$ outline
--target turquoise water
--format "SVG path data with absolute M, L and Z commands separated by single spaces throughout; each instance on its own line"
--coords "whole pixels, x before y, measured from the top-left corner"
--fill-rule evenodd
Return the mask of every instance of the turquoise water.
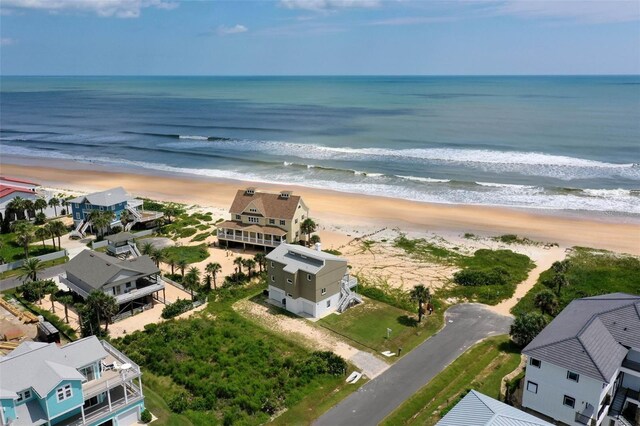
M 69 159 L 145 169 L 150 173 L 165 172 L 308 186 L 432 202 L 497 205 L 528 208 L 594 211 L 640 215 L 640 76 L 606 77 L 112 77 L 2 77 L 0 93 L 0 147 L 1 153 L 34 157 Z

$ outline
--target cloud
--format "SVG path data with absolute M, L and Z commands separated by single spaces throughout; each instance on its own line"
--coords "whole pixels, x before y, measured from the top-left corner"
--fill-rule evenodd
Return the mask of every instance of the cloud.
M 604 23 L 627 22 L 640 20 L 640 5 L 637 0 L 610 0 L 606 1 L 590 0 L 540 0 L 536 1 L 508 0 L 509 1 L 492 2 L 496 14 L 520 16 L 526 18 L 548 18 L 560 20 L 570 20 L 583 23 Z
M 38 10 L 44 10 L 53 13 L 57 13 L 67 11 L 76 11 L 94 13 L 102 17 L 136 18 L 140 16 L 141 9 L 151 7 L 168 10 L 178 7 L 178 3 L 174 1 L 160 0 L 3 0 L 3 8 L 25 9 Z
M 218 35 L 231 35 L 236 34 L 243 33 L 248 31 L 248 29 L 245 25 L 236 24 L 235 26 L 229 27 L 223 26 L 219 26 L 217 30 Z
M 315 11 L 322 11 L 342 9 L 353 8 L 374 8 L 380 6 L 381 2 L 380 0 L 280 0 L 280 6 L 289 9 L 299 9 Z
M 16 40 L 11 38 L 0 38 L 0 46 L 5 46 L 12 45 L 16 43 Z

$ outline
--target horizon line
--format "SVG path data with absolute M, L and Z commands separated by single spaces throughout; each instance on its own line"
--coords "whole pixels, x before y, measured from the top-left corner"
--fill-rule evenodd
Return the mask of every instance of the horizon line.
M 8 74 L 4 75 L 0 73 L 0 78 L 5 77 L 225 77 L 223 78 L 232 77 L 591 77 L 606 76 L 611 77 L 615 76 L 624 77 L 640 77 L 640 73 L 635 74 L 615 73 L 603 73 L 565 74 L 458 74 Z

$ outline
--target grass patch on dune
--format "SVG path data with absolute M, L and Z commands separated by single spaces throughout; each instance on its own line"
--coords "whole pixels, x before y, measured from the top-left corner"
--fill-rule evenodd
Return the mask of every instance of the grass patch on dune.
M 402 249 L 409 255 L 415 259 L 424 262 L 437 263 L 442 264 L 453 265 L 461 256 L 460 254 L 448 249 L 436 245 L 424 239 L 412 239 L 408 238 L 404 235 L 400 235 L 394 242 L 394 247 Z
M 640 258 L 633 256 L 586 248 L 576 248 L 567 258 L 569 265 L 566 275 L 568 285 L 562 288 L 557 298 L 559 304 L 555 312 L 560 312 L 574 299 L 616 292 L 640 294 Z M 557 288 L 554 284 L 555 273 L 552 268 L 543 272 L 534 286 L 514 307 L 511 311 L 515 316 L 539 309 L 534 304 L 535 295 L 543 290 L 550 289 L 557 294 Z
M 388 416 L 381 424 L 385 426 L 406 425 L 434 425 L 451 409 L 468 390 L 474 389 L 491 397 L 498 398 L 502 379 L 516 368 L 520 361 L 519 349 L 512 344 L 507 336 L 497 336 L 484 340 L 471 348 L 435 377 L 425 386 Z
M 205 244 L 201 244 L 196 246 L 177 246 L 167 247 L 163 249 L 163 251 L 167 259 L 172 259 L 176 261 L 183 259 L 189 264 L 201 262 L 209 257 L 209 253 L 207 248 Z

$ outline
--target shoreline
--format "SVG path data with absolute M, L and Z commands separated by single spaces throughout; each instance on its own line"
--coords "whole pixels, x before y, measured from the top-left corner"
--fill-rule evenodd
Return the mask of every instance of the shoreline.
M 435 204 L 362 194 L 356 194 L 291 185 L 276 185 L 185 175 L 135 173 L 130 169 L 83 163 L 56 159 L 53 166 L 27 157 L 4 156 L 2 160 L 2 174 L 36 181 L 42 185 L 74 191 L 90 192 L 120 186 L 135 196 L 220 208 L 227 211 L 237 190 L 251 185 L 265 191 L 278 191 L 286 188 L 303 197 L 317 223 L 346 227 L 368 225 L 429 233 L 471 233 L 487 236 L 513 234 L 546 243 L 556 243 L 566 246 L 582 246 L 640 255 L 640 221 L 632 217 L 604 217 L 594 214 L 597 218 L 563 212 L 557 214 L 544 210 L 529 210 L 475 205 Z

